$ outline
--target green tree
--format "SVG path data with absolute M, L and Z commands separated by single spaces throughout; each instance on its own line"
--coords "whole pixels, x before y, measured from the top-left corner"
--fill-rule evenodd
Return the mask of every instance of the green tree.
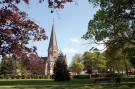
M 126 54 L 126 58 L 130 60 L 128 61 L 133 65 L 131 66 L 135 67 L 135 55 L 134 57 L 135 53 L 135 46 L 133 45 L 127 45 L 127 46 L 123 51 L 124 54 Z
M 60 53 L 55 63 L 54 68 L 54 77 L 55 81 L 69 81 L 70 79 L 70 77 L 67 64 L 66 59 L 66 57 L 62 54 L 64 53 Z
M 130 67 L 130 63 L 128 58 L 127 60 L 126 54 L 123 53 L 123 49 L 121 48 L 113 47 L 112 45 L 112 48 L 108 48 L 105 52 L 105 54 L 108 60 L 107 64 L 109 69 L 111 69 L 111 71 L 117 70 L 118 73 L 120 73 L 120 71 L 124 71 L 122 70 L 126 71 L 126 72 L 128 76 L 128 70 Z
M 14 74 L 15 72 L 15 66 L 13 60 L 10 58 L 3 58 L 1 63 L 0 74 L 6 75 L 7 74 Z
M 106 61 L 107 63 L 106 57 L 103 55 L 104 54 L 97 51 L 92 51 L 94 52 L 85 52 L 83 55 L 83 62 L 86 70 L 91 72 L 90 73 L 93 71 L 91 70 L 94 69 L 100 71 L 106 68 Z
M 76 73 L 79 74 L 82 70 L 83 72 L 84 66 L 82 62 L 81 55 L 79 54 L 75 54 L 72 60 L 72 62 L 70 66 L 71 70 Z
M 127 42 L 135 45 L 135 39 L 134 41 L 135 35 L 135 20 L 134 22 L 135 16 L 135 2 L 134 0 L 130 1 L 132 0 L 89 0 L 91 3 L 100 7 L 99 9 L 94 16 L 94 18 L 93 19 L 89 21 L 88 29 L 87 33 L 82 37 L 86 39 L 94 38 L 96 42 L 103 41 L 107 46 L 110 45 L 115 45 L 119 44 L 124 45 L 124 43 L 128 43 Z M 106 41 L 106 39 L 108 40 L 110 41 Z
M 8 74 L 19 75 L 28 75 L 27 71 L 23 65 L 22 67 L 22 64 L 17 60 L 16 60 L 10 56 L 8 58 L 7 56 L 3 58 L 1 63 L 0 70 L 0 74 L 4 74 L 4 75 Z
M 83 62 L 84 66 L 84 70 L 86 70 L 88 74 L 91 74 L 92 72 L 92 63 L 93 57 L 93 53 L 89 52 L 84 52 L 83 56 L 82 57 Z
M 135 1 L 133 0 L 89 0 L 89 2 L 95 6 L 98 6 L 99 8 L 99 9 L 94 16 L 94 18 L 93 19 L 89 21 L 88 28 L 88 32 L 87 30 L 86 34 L 82 37 L 87 40 L 90 39 L 94 39 L 94 42 L 98 43 L 101 42 L 105 44 L 107 48 L 107 51 L 112 50 L 109 54 L 106 55 L 112 56 L 110 62 L 111 63 L 115 62 L 114 64 L 120 65 L 116 63 L 124 62 L 124 65 L 128 65 L 128 61 L 134 62 L 134 52 L 131 53 L 127 50 L 131 50 L 128 46 L 134 45 L 135 47 L 135 20 L 134 22 L 135 16 Z M 120 51 L 120 55 L 115 54 L 118 53 L 119 53 Z M 127 51 L 124 52 L 125 48 Z M 123 68 L 122 66 L 120 69 Z M 132 52 L 133 50 L 132 48 Z M 123 56 L 124 54 L 124 58 Z M 130 54 L 130 58 L 129 56 Z M 119 69 L 118 67 L 117 69 Z

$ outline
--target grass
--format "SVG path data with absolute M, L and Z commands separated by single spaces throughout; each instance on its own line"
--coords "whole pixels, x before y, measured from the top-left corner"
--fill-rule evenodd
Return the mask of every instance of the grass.
M 115 86 L 111 85 L 91 85 L 89 86 L 12 86 L 4 87 L 0 87 L 0 89 L 135 89 L 135 87 L 132 86 L 132 87 L 125 85 L 118 85 L 120 86 L 116 85 Z
M 86 84 L 84 85 L 90 84 L 94 81 L 93 80 L 87 79 L 80 79 L 82 80 L 78 79 L 72 79 L 71 81 L 61 82 L 55 82 L 52 80 L 38 79 L 34 80 L 33 78 L 33 80 L 27 79 L 29 80 L 24 79 L 20 80 L 16 79 L 18 80 L 12 80 L 8 79 L 10 80 L 0 80 L 0 86 L 4 86 L 19 85 L 47 85 L 45 86 L 51 85 L 49 86 L 54 85 L 58 85 L 56 86 L 61 85 L 69 85 L 67 86 L 72 85 L 76 85 L 80 84 L 78 85 L 82 84 L 80 85 Z
M 10 80 L 0 80 L 0 89 L 135 89 L 135 85 L 133 84 L 124 83 L 120 85 L 114 84 L 95 84 L 94 85 L 93 80 L 87 79 L 72 79 L 71 81 L 67 82 L 55 82 L 52 80 L 22 80 L 24 79 L 20 80 L 12 80 L 8 79 Z

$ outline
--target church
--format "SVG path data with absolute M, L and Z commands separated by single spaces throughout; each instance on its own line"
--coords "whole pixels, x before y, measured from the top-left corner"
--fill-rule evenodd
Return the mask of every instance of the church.
M 58 55 L 58 48 L 57 44 L 56 35 L 55 31 L 54 24 L 52 26 L 51 37 L 50 35 L 50 40 L 48 48 L 48 57 L 41 57 L 42 60 L 44 60 L 44 74 L 47 75 L 52 75 L 53 73 L 54 64 L 57 59 Z

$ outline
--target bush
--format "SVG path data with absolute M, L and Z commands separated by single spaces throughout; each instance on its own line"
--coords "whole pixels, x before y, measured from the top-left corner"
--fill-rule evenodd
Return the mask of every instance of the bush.
M 118 74 L 114 73 L 102 73 L 98 74 L 93 74 L 90 76 L 94 78 L 101 77 L 108 77 L 111 78 L 109 77 L 113 78 L 118 76 Z M 122 77 L 122 75 L 119 76 Z
M 90 75 L 75 75 L 71 78 L 78 79 L 89 79 L 90 77 Z
M 135 75 L 129 75 L 128 78 L 135 78 Z
M 0 79 L 4 79 L 4 75 L 0 75 Z
M 121 82 L 135 82 L 135 78 L 121 78 Z
M 53 79 L 53 75 L 47 76 L 49 75 L 29 75 L 25 76 L 27 75 L 20 75 L 22 76 L 19 75 L 7 74 L 5 75 L 0 75 L 0 79 Z

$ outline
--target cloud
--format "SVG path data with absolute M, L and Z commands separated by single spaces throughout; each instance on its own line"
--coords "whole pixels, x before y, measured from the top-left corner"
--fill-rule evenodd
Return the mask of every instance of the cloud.
M 62 52 L 67 53 L 76 53 L 78 51 L 72 48 L 64 48 L 62 51 Z
M 79 44 L 81 43 L 80 39 L 74 38 L 73 39 L 72 37 L 71 42 Z

